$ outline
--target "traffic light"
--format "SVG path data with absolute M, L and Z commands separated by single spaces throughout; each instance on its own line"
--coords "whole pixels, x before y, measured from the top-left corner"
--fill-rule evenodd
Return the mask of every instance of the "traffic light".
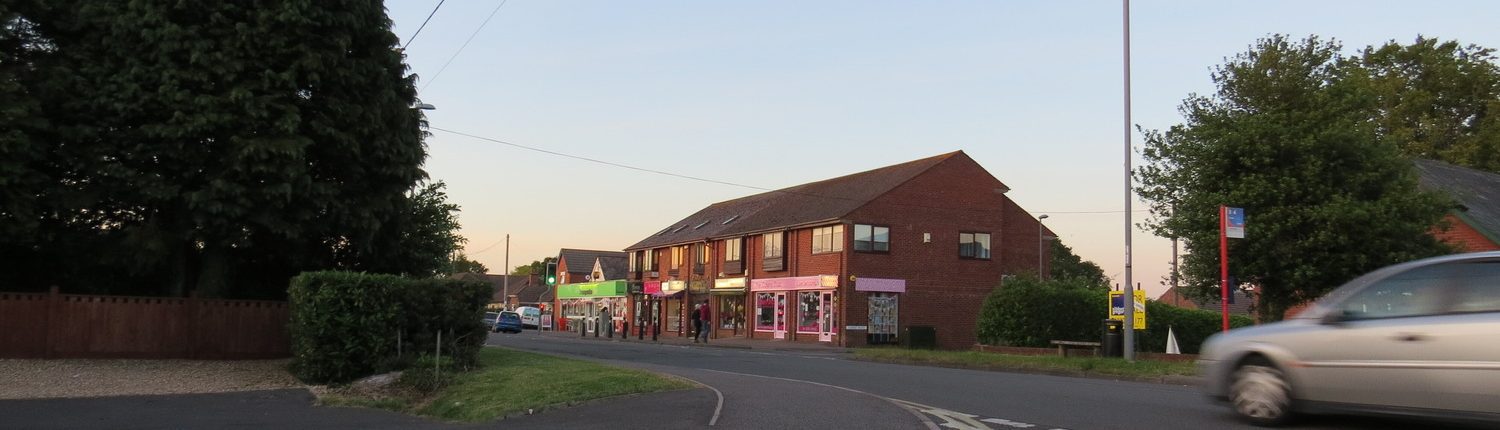
M 548 286 L 552 286 L 556 285 L 557 279 L 556 270 L 556 266 L 557 266 L 555 262 L 546 262 L 546 268 L 544 273 L 545 279 L 545 284 Z

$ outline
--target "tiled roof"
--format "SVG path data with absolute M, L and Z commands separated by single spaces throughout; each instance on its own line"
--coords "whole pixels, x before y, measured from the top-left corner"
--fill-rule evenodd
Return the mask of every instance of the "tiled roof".
M 1424 189 L 1443 192 L 1455 200 L 1460 206 L 1456 214 L 1472 227 L 1493 240 L 1500 241 L 1500 174 L 1493 173 L 1457 166 L 1439 161 L 1419 159 L 1414 161 L 1419 176 L 1420 186 Z
M 628 271 L 628 258 L 624 256 L 618 257 L 599 257 L 600 265 L 606 280 L 617 280 L 626 279 Z
M 1192 298 L 1181 292 L 1176 287 L 1172 287 L 1157 298 L 1157 302 L 1189 309 L 1203 309 L 1217 312 L 1221 310 L 1219 297 L 1207 298 Z M 1229 306 L 1229 312 L 1233 315 L 1251 315 L 1255 299 L 1252 293 L 1235 288 L 1232 292 L 1233 299 Z
M 505 278 L 509 277 L 508 292 L 512 295 L 516 295 L 521 302 L 527 302 L 528 294 L 536 295 L 540 292 L 526 293 L 527 289 L 538 290 L 537 286 L 544 287 L 538 278 L 537 285 L 531 285 L 532 277 L 525 275 L 510 275 L 463 273 L 454 275 L 456 279 L 484 281 L 492 286 L 492 302 L 498 303 L 503 301 L 502 295 L 505 291 L 507 286 Z
M 713 204 L 626 248 L 635 250 L 700 241 L 706 239 L 767 231 L 840 218 L 940 163 L 955 156 L 968 157 L 960 151 L 954 152 L 862 172 L 758 194 Z
M 560 250 L 560 257 L 568 266 L 568 273 L 579 275 L 577 279 L 583 279 L 582 276 L 589 275 L 592 271 L 596 260 L 600 258 L 629 258 L 626 253 L 618 251 L 586 250 L 564 248 Z

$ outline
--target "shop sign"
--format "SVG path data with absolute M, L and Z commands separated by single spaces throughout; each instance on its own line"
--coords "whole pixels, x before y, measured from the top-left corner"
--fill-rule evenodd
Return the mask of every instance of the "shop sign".
M 624 296 L 628 289 L 626 281 L 620 280 L 610 281 L 591 283 L 563 284 L 558 286 L 557 297 L 561 299 L 572 298 L 607 297 L 617 297 Z
M 734 288 L 742 289 L 746 287 L 747 280 L 743 277 L 737 278 L 728 278 L 716 279 L 714 285 L 713 289 L 736 289 Z
M 687 281 L 675 280 L 661 283 L 661 295 L 674 295 L 687 289 Z
M 906 280 L 902 279 L 859 278 L 854 281 L 856 291 L 880 292 L 901 293 L 906 292 Z
M 1135 311 L 1133 328 L 1137 330 L 1142 330 L 1146 329 L 1146 296 L 1144 290 L 1136 289 L 1134 292 Z M 1124 300 L 1122 291 L 1111 291 L 1109 294 L 1110 306 L 1110 313 L 1109 318 L 1113 320 L 1123 321 L 1126 310 L 1126 305 Z
M 752 291 L 785 290 L 796 290 L 811 289 L 834 288 L 838 287 L 838 281 L 837 276 L 831 275 L 824 275 L 820 276 L 813 276 L 757 279 L 751 280 L 750 287 Z
M 848 325 L 850 326 L 846 326 L 846 330 L 851 331 L 864 331 L 868 329 L 868 327 L 864 325 Z
M 660 295 L 662 292 L 662 286 L 663 286 L 661 281 L 645 281 L 643 284 L 643 294 Z

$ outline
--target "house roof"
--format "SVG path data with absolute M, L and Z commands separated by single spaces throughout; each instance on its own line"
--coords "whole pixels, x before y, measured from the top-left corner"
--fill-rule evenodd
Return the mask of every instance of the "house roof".
M 567 270 L 569 274 L 587 275 L 591 273 L 594 267 L 595 261 L 601 258 L 619 258 L 623 259 L 628 258 L 626 253 L 619 251 L 587 250 L 562 248 L 559 254 L 561 260 L 567 263 Z M 622 269 L 620 279 L 624 278 L 624 272 Z M 610 275 L 606 272 L 606 276 Z
M 1458 166 L 1435 160 L 1418 159 L 1414 161 L 1419 177 L 1419 184 L 1424 189 L 1443 192 L 1455 200 L 1460 206 L 1456 214 L 1468 224 L 1492 240 L 1500 243 L 1500 174 L 1492 173 Z
M 618 257 L 601 257 L 598 259 L 602 270 L 606 280 L 615 280 L 626 279 L 628 271 L 628 258 L 623 255 Z
M 716 203 L 674 223 L 630 246 L 626 250 L 646 249 L 738 235 L 763 232 L 789 227 L 834 220 L 844 216 L 944 161 L 954 157 L 968 157 L 961 150 L 949 153 L 829 179 Z
M 1217 312 L 1221 311 L 1220 299 L 1216 297 L 1210 298 L 1192 298 L 1180 291 L 1178 287 L 1171 287 L 1157 298 L 1157 302 L 1189 309 L 1203 309 Z M 1252 293 L 1237 288 L 1232 291 L 1233 299 L 1229 306 L 1229 313 L 1233 315 L 1252 315 L 1252 309 L 1255 299 Z
M 492 302 L 499 303 L 504 301 L 502 296 L 506 291 L 507 284 L 505 279 L 509 277 L 508 293 L 517 296 L 519 301 L 523 303 L 537 302 L 536 297 L 540 295 L 541 291 L 547 288 L 537 279 L 533 285 L 533 277 L 526 275 L 510 275 L 463 273 L 452 276 L 457 279 L 482 281 L 488 283 L 492 288 Z

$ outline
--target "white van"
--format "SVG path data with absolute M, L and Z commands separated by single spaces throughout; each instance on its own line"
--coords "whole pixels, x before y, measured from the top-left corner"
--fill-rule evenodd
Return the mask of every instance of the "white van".
M 540 323 L 541 314 L 540 309 L 535 307 L 522 306 L 516 308 L 514 311 L 520 315 L 523 327 L 530 328 L 537 328 Z

